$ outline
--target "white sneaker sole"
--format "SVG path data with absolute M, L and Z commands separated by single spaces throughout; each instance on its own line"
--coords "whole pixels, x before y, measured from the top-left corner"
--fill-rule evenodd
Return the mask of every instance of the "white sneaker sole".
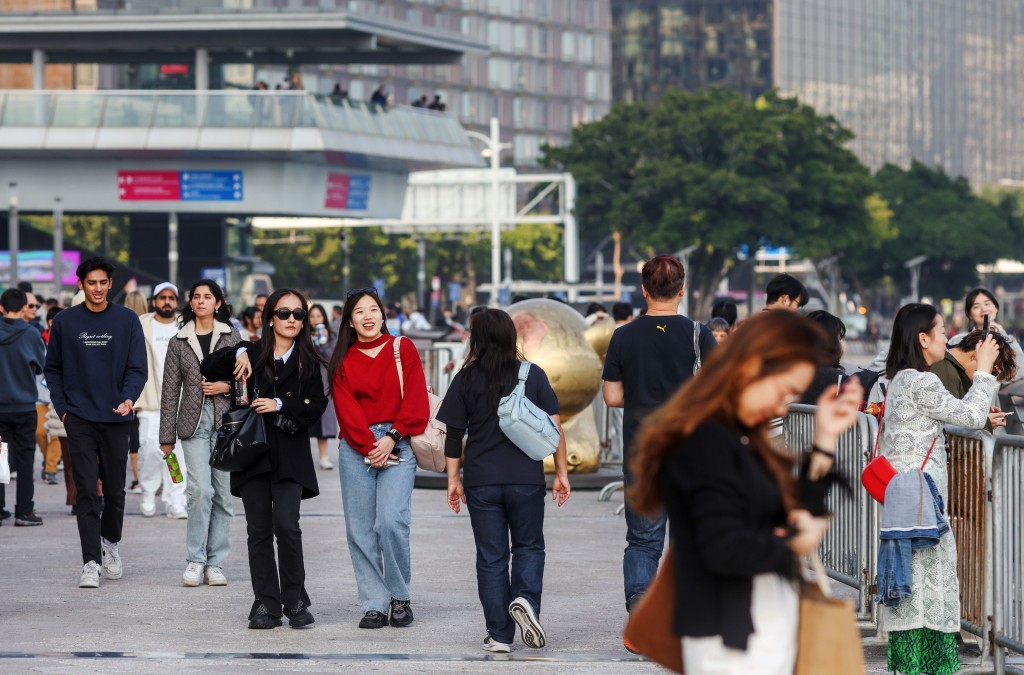
M 510 653 L 511 649 L 510 645 L 500 644 L 493 644 L 486 644 L 482 647 L 484 651 L 491 653 L 507 654 Z
M 526 646 L 537 649 L 546 646 L 546 635 L 528 602 L 517 599 L 512 602 L 509 607 L 509 613 L 520 628 L 522 641 Z
M 226 578 L 222 579 L 213 579 L 205 578 L 205 584 L 209 586 L 227 586 L 228 584 Z
M 190 587 L 199 587 L 202 580 L 201 576 L 195 579 L 188 578 L 183 576 L 182 581 L 183 586 Z
M 88 579 L 90 580 L 80 580 L 78 587 L 81 588 L 99 588 L 100 584 L 98 579 L 94 580 Z
M 109 567 L 105 560 L 102 566 L 103 573 L 108 579 L 115 580 L 120 580 L 123 576 L 123 567 L 119 568 L 115 568 Z M 103 557 L 106 558 L 105 554 Z

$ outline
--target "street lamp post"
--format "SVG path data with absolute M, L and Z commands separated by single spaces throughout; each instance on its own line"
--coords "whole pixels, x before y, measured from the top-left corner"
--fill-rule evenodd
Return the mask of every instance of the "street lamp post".
M 501 230 L 500 181 L 500 150 L 511 148 L 511 144 L 504 144 L 500 142 L 500 123 L 498 117 L 491 117 L 490 122 L 490 136 L 486 136 L 478 132 L 466 130 L 467 135 L 484 143 L 486 147 L 485 151 L 490 157 L 490 166 L 491 202 L 490 207 L 491 229 L 491 271 L 492 287 L 490 305 L 496 308 L 499 304 L 499 289 L 501 278 L 501 245 L 500 238 Z
M 911 302 L 918 302 L 920 298 L 919 291 L 919 281 L 922 264 L 929 258 L 925 254 L 911 259 L 905 263 L 905 267 L 910 271 L 911 279 Z
M 19 239 L 18 192 L 16 182 L 10 182 L 9 185 L 8 244 L 10 259 L 10 286 L 14 287 L 18 280 L 19 275 L 18 262 L 20 244 Z
M 685 273 L 689 267 L 688 263 L 690 254 L 697 250 L 698 246 L 695 244 L 675 252 L 675 257 L 679 259 L 683 267 Z M 689 316 L 689 288 L 684 285 L 683 294 L 679 307 L 679 314 L 685 316 Z

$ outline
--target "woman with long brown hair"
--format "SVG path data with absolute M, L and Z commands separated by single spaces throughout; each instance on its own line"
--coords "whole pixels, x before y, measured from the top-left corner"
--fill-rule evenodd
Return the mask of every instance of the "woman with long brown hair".
M 837 439 L 855 420 L 863 389 L 853 380 L 838 394 L 833 386 L 818 401 L 813 448 L 804 456 L 800 480 L 792 479 L 792 460 L 773 449 L 766 432 L 769 420 L 782 416 L 811 383 L 828 338 L 809 320 L 787 312 L 767 312 L 749 319 L 712 353 L 699 373 L 645 421 L 638 438 L 632 467 L 636 479 L 627 496 L 634 508 L 648 514 L 667 510 L 675 556 L 676 597 L 673 629 L 681 638 L 686 672 L 742 673 L 791 673 L 795 662 L 798 598 L 793 582 L 798 570 L 797 557 L 815 551 L 827 527 L 824 502 Z

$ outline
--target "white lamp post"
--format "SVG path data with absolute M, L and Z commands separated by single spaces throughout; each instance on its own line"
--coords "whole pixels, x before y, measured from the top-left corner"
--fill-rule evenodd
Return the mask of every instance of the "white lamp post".
M 484 143 L 486 147 L 483 155 L 490 157 L 491 185 L 491 202 L 490 206 L 491 224 L 491 271 L 492 287 L 490 305 L 496 308 L 499 304 L 499 288 L 501 280 L 501 253 L 500 232 L 501 220 L 500 191 L 500 150 L 511 148 L 511 144 L 500 142 L 500 123 L 498 117 L 491 117 L 490 122 L 490 136 L 486 136 L 478 132 L 466 130 L 467 135 Z

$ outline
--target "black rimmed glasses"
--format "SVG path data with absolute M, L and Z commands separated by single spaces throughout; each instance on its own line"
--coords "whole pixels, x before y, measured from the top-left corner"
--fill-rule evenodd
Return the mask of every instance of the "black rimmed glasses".
M 307 316 L 307 312 L 305 309 L 299 308 L 291 310 L 287 308 L 281 308 L 274 311 L 273 315 L 282 321 L 288 319 L 290 315 L 297 321 L 303 321 Z
M 363 293 L 367 293 L 377 297 L 378 295 L 377 289 L 374 287 L 365 287 L 367 288 L 353 289 L 348 291 L 346 297 L 346 298 L 350 298 L 356 295 Z

